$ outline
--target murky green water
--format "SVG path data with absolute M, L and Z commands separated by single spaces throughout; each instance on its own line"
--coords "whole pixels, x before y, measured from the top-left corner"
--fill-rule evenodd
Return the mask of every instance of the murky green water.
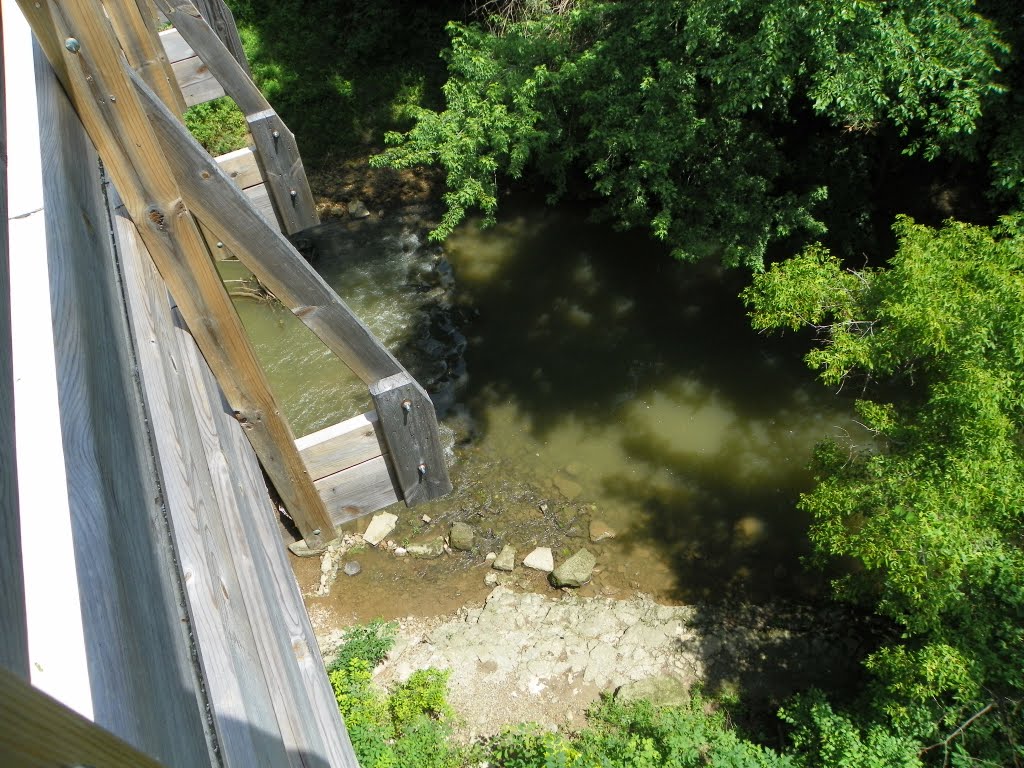
M 600 571 L 589 591 L 621 596 L 638 589 L 667 601 L 734 596 L 757 600 L 814 593 L 823 581 L 801 570 L 806 520 L 794 508 L 795 498 L 810 482 L 804 468 L 817 439 L 854 433 L 848 405 L 816 384 L 799 359 L 806 340 L 765 337 L 752 332 L 737 296 L 744 276 L 674 263 L 645 240 L 589 225 L 571 213 L 532 210 L 484 232 L 466 226 L 444 246 L 455 277 L 455 292 L 430 291 L 419 279 L 438 256 L 399 228 L 366 227 L 355 240 L 317 263 L 322 274 L 417 375 L 461 382 L 446 420 L 458 438 L 451 474 L 457 490 L 450 498 L 404 514 L 395 540 L 409 541 L 447 531 L 447 523 L 460 518 L 474 523 L 484 538 L 479 558 L 458 554 L 433 563 L 411 563 L 376 552 L 365 554 L 363 591 L 376 582 L 392 591 L 407 578 L 460 590 L 483 581 L 482 554 L 509 542 L 524 555 L 533 546 L 552 546 L 558 559 L 585 545 L 598 555 Z M 296 320 L 264 305 L 243 301 L 240 307 L 297 433 L 308 432 L 370 408 L 365 392 Z M 452 317 L 466 339 L 450 333 L 440 341 L 464 349 L 465 371 L 449 359 L 431 371 L 430 352 L 438 351 L 437 328 Z M 593 545 L 588 536 L 591 521 L 605 522 L 618 536 Z M 418 522 L 424 511 L 435 519 L 430 527 Z

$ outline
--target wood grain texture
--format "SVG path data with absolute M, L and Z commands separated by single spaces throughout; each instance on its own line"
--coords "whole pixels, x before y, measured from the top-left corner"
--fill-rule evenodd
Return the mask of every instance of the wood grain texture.
M 222 499 L 206 455 L 204 441 L 217 441 L 206 403 L 192 391 L 180 345 L 194 342 L 177 326 L 162 280 L 142 247 L 133 223 L 122 210 L 115 215 L 115 235 L 118 242 L 130 322 L 137 345 L 140 373 L 163 482 L 167 512 L 174 535 L 176 556 L 182 573 L 190 620 L 220 752 L 227 766 L 268 766 L 288 764 L 284 746 L 262 735 L 276 732 L 269 688 L 259 671 L 259 661 L 244 605 L 239 597 L 236 573 L 222 521 L 222 504 L 234 503 L 233 497 Z
M 223 172 L 242 190 L 262 183 L 263 179 L 256 158 L 254 149 L 250 147 L 245 147 L 223 155 L 217 156 L 215 160 Z
M 209 70 L 205 63 L 197 55 L 192 57 L 174 62 L 172 68 L 185 103 L 188 107 L 207 102 L 225 96 L 225 90 Z
M 376 407 L 389 449 L 395 458 L 400 487 L 408 505 L 443 496 L 451 489 L 440 443 L 435 411 L 428 395 L 283 236 L 269 229 L 235 186 L 137 76 L 132 75 L 145 109 L 165 149 L 167 161 L 191 210 L 227 247 L 367 385 L 378 386 L 387 408 Z M 410 423 L 400 404 L 408 398 L 414 407 L 414 422 Z M 403 386 L 402 398 L 386 396 L 387 390 Z M 429 468 L 428 476 L 421 476 L 417 468 L 424 462 Z
M 175 318 L 157 271 L 140 246 L 135 227 L 123 212 L 115 216 L 115 233 L 121 247 L 125 289 L 160 464 L 198 646 L 225 763 L 230 766 L 290 765 L 356 767 L 356 762 L 339 715 L 298 589 L 281 544 L 274 510 L 257 459 L 192 339 Z M 228 539 L 228 532 L 246 530 L 245 537 Z
M 328 427 L 300 438 L 296 441 L 296 445 L 314 481 L 386 453 L 386 449 L 376 412 L 369 412 Z
M 248 200 L 156 97 L 146 92 L 140 79 L 135 79 L 143 104 L 164 149 L 167 163 L 189 208 L 226 244 L 229 249 L 361 379 L 368 384 L 404 370 L 399 363 L 282 234 L 274 231 L 252 207 Z
M 135 0 L 105 0 L 104 6 L 110 19 L 121 47 L 129 63 L 173 112 L 180 115 L 184 113 L 186 106 L 173 69 L 157 34 L 153 19 L 146 17 L 145 0 L 140 0 L 142 6 Z
M 77 578 L 93 712 L 96 722 L 147 754 L 173 765 L 207 765 L 211 758 L 199 698 L 198 673 L 192 662 L 179 585 L 177 581 L 141 404 L 134 378 L 134 362 L 121 304 L 96 153 L 46 62 L 38 58 L 35 74 L 41 118 L 46 235 L 60 424 Z
M 435 412 L 432 403 L 424 390 L 408 373 L 404 372 L 383 379 L 370 385 L 369 390 L 378 414 L 396 478 L 406 504 L 411 506 L 447 495 L 452 488 L 439 438 Z
M 22 768 L 50 768 L 56 765 L 92 765 L 107 768 L 162 768 L 159 762 L 133 748 L 123 741 L 34 688 L 8 671 L 0 668 L 0 765 Z
M 196 55 L 194 51 L 182 37 L 179 31 L 173 27 L 159 32 L 159 37 L 167 58 L 172 64 Z
M 278 406 L 191 215 L 167 171 L 167 165 L 116 50 L 113 34 L 96 0 L 77 0 L 63 5 L 49 5 L 57 39 L 75 37 L 82 46 L 76 54 L 66 50 L 58 65 L 66 70 L 72 99 L 85 127 L 97 145 L 145 243 L 205 355 L 215 371 L 264 466 L 301 531 L 316 546 L 334 534 L 330 519 L 293 445 L 294 440 Z M 130 67 L 131 76 L 141 79 Z M 24 8 L 33 3 L 22 0 Z
M 256 146 L 258 158 L 282 231 L 291 234 L 319 223 L 313 198 L 294 136 L 272 108 L 252 81 L 248 71 L 240 66 L 233 55 L 192 5 L 186 0 L 174 6 L 171 0 L 156 0 L 161 8 L 189 44 L 201 57 L 213 75 L 244 113 Z M 209 0 L 212 6 L 221 0 Z
M 211 27 L 245 73 L 251 77 L 248 61 L 241 41 L 233 14 L 223 0 L 198 0 L 195 4 L 199 12 Z
M 402 500 L 387 457 L 380 456 L 315 481 L 336 526 L 355 519 Z
M 19 515 L 15 437 L 13 373 L 12 362 L 8 236 L 6 102 L 3 50 L 3 20 L 0 16 L 0 220 L 3 230 L 0 234 L 0 666 L 28 679 L 29 664 Z

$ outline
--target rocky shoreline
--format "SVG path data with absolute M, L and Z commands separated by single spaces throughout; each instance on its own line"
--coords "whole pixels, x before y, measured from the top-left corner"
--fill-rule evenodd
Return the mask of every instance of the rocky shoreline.
M 663 606 L 643 594 L 624 601 L 563 592 L 551 597 L 503 586 L 494 587 L 482 605 L 467 605 L 451 617 L 428 620 L 410 617 L 399 621 L 398 641 L 386 660 L 375 671 L 375 681 L 383 687 L 406 680 L 415 670 L 431 667 L 449 671 L 450 702 L 463 720 L 459 733 L 466 740 L 498 733 L 506 725 L 534 721 L 552 727 L 574 729 L 584 726 L 586 709 L 605 691 L 620 696 L 654 698 L 670 704 L 685 701 L 692 686 L 699 683 L 708 693 L 730 697 L 741 695 L 748 711 L 772 712 L 788 695 L 818 682 L 840 687 L 855 678 L 872 631 L 833 606 L 826 613 L 799 606 Z M 330 659 L 345 630 L 320 626 L 317 636 L 326 659 Z

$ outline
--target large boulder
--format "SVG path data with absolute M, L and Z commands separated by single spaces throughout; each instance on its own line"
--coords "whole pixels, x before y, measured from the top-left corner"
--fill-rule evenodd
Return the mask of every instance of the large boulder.
M 551 584 L 556 587 L 580 587 L 590 581 L 596 562 L 596 557 L 585 548 L 578 551 L 554 570 L 549 577 Z
M 474 545 L 475 535 L 473 527 L 464 522 L 457 522 L 452 525 L 450 532 L 449 539 L 451 548 L 455 550 L 468 551 L 472 550 Z

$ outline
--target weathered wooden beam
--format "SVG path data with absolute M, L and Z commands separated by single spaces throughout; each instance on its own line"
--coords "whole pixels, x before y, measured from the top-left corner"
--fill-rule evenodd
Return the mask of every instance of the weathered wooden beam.
M 103 766 L 107 768 L 161 768 L 161 764 L 5 670 L 0 668 L 0 764 L 22 768 L 49 768 L 53 766 Z
M 250 69 L 233 14 L 223 0 L 197 0 L 195 4 L 200 13 L 235 59 L 241 68 L 251 77 Z
M 340 525 L 371 513 L 401 500 L 395 479 L 392 474 L 390 464 L 386 457 L 380 456 L 315 481 L 336 526 Z
M 224 89 L 210 71 L 204 62 L 197 55 L 186 59 L 174 62 L 172 66 L 177 82 L 182 92 L 185 103 L 189 107 L 216 99 L 225 95 Z
M 314 481 L 382 455 L 387 450 L 376 413 L 371 411 L 299 438 L 295 443 Z
M 369 388 L 389 451 L 395 475 L 408 506 L 445 496 L 452 490 L 441 445 L 437 435 L 436 415 L 433 406 L 418 383 L 405 371 L 373 383 Z
M 169 166 L 189 207 L 228 248 L 365 383 L 376 386 L 388 407 L 377 409 L 391 453 L 405 469 L 398 472 L 403 496 L 410 505 L 446 494 L 451 488 L 441 451 L 435 411 L 426 391 L 408 375 L 404 368 L 281 234 L 273 231 L 249 205 L 247 199 L 135 74 L 130 72 L 151 122 L 161 139 Z M 402 388 L 402 396 L 394 402 L 386 393 L 395 388 Z M 408 399 L 413 418 L 401 407 Z M 418 470 L 420 463 L 428 466 L 428 477 Z
M 64 70 L 72 102 L 97 148 L 147 246 L 198 343 L 214 371 L 267 472 L 308 543 L 320 547 L 334 535 L 333 524 L 294 447 L 294 440 L 213 264 L 202 237 L 175 184 L 127 72 L 144 82 L 120 57 L 112 30 L 97 0 L 71 0 L 65 4 L 39 3 L 49 9 L 54 31 L 42 33 L 69 42 L 54 67 Z M 47 22 L 31 0 L 18 0 L 34 28 Z M 184 130 L 159 99 L 149 91 L 169 117 Z
M 242 68 L 228 49 L 188 0 L 156 0 L 160 8 L 190 46 L 201 58 L 211 73 L 244 113 L 257 150 L 257 156 L 283 231 L 291 234 L 319 223 L 312 195 L 294 136 L 253 83 L 247 71 Z
M 3 20 L 0 14 L 0 225 L 2 229 L 0 236 L 0 666 L 26 679 L 29 674 L 29 664 L 18 496 L 14 408 L 14 384 L 13 380 L 8 235 L 6 97 L 3 52 Z
M 158 96 L 172 111 L 180 115 L 184 113 L 186 105 L 170 62 L 158 37 L 153 19 L 146 17 L 149 11 L 144 0 L 104 0 L 104 4 L 122 49 L 130 65 L 135 68 Z

